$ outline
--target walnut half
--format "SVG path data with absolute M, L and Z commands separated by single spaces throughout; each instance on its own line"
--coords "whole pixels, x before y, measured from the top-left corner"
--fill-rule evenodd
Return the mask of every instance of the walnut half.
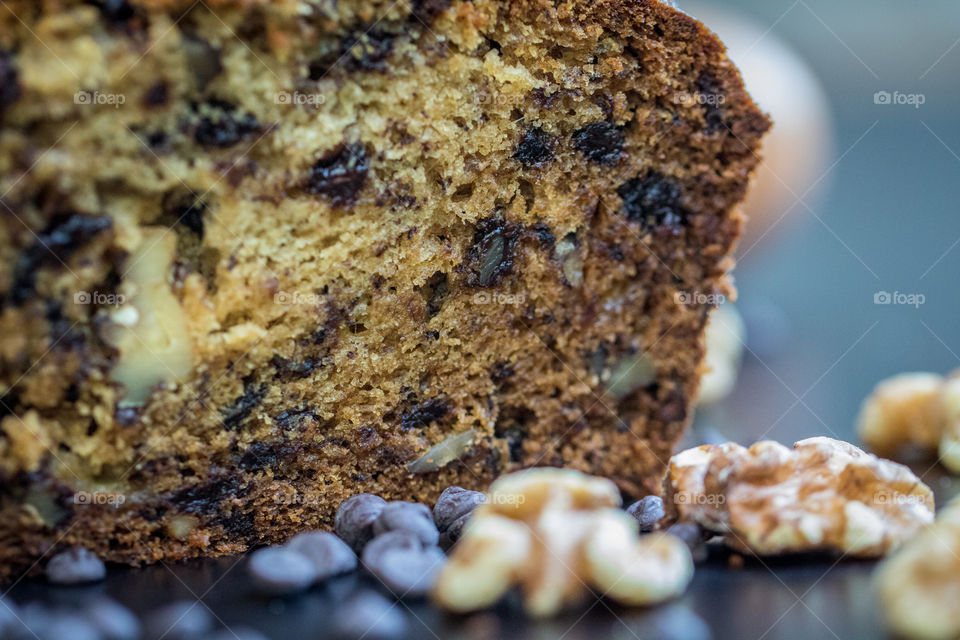
M 912 448 L 928 453 L 938 452 L 940 462 L 953 473 L 960 474 L 960 372 L 955 372 L 947 377 L 932 373 L 902 373 L 881 382 L 864 402 L 858 418 L 858 433 L 871 450 L 881 455 L 893 456 L 905 449 Z
M 926 524 L 933 520 L 933 493 L 907 467 L 877 458 L 847 443 L 823 436 L 797 442 L 792 450 L 774 441 L 761 441 L 748 448 L 732 443 L 702 446 L 679 453 L 671 459 L 668 482 L 669 501 L 680 519 L 692 521 L 723 536 L 729 546 L 760 555 L 826 550 L 864 557 L 882 556 L 912 537 Z
M 960 608 L 956 607 L 960 599 L 960 498 L 951 503 L 941 511 L 934 523 L 883 563 L 875 576 L 875 586 L 883 604 L 882 608 L 889 626 L 899 635 L 910 638 L 937 639 L 950 639 L 960 637 Z
M 433 590 L 434 601 L 451 611 L 466 612 L 494 605 L 512 586 L 520 586 L 528 614 L 539 617 L 554 615 L 564 607 L 582 600 L 591 589 L 627 605 L 653 604 L 682 593 L 692 578 L 694 564 L 684 542 L 668 534 L 639 535 L 637 521 L 620 509 L 620 494 L 612 482 L 571 470 L 542 468 L 523 471 L 502 477 L 492 485 L 486 502 L 475 510 Z

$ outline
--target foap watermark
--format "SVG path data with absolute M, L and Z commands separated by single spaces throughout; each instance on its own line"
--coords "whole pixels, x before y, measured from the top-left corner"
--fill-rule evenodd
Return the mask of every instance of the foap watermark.
M 297 91 L 291 92 L 281 91 L 274 94 L 274 100 L 275 104 L 288 105 L 301 105 L 318 106 L 326 103 L 326 96 L 322 93 L 308 93 Z
M 274 295 L 274 303 L 282 306 L 303 305 L 317 305 L 323 303 L 323 298 L 319 294 L 311 293 L 292 292 L 280 291 Z
M 126 497 L 124 494 L 112 492 L 104 492 L 96 491 L 92 492 L 82 491 L 77 491 L 72 498 L 75 505 L 87 505 L 100 506 L 107 505 L 116 507 L 125 503 Z
M 919 109 L 921 105 L 925 104 L 926 100 L 925 94 L 919 93 L 903 93 L 899 91 L 890 92 L 881 90 L 874 93 L 874 104 L 881 105 L 907 105 Z
M 500 494 L 486 495 L 479 501 L 484 504 L 491 504 L 503 507 L 512 507 L 517 508 L 525 504 L 526 500 L 526 495 L 515 493 Z
M 78 105 L 108 105 L 117 108 L 126 103 L 126 98 L 124 94 L 118 93 L 106 93 L 98 91 L 87 91 L 81 90 L 74 93 L 74 103 Z
M 710 494 L 682 491 L 680 491 L 673 494 L 673 499 L 675 505 L 684 505 L 716 506 L 725 504 L 726 500 L 726 496 L 721 494 Z
M 674 294 L 675 303 L 680 304 L 694 306 L 718 306 L 725 303 L 727 299 L 726 295 L 719 293 L 688 292 L 684 291 L 679 291 Z
M 483 305 L 491 304 L 500 305 L 516 305 L 523 304 L 526 300 L 526 296 L 522 293 L 509 294 L 493 292 L 476 292 L 473 297 L 474 304 Z
M 873 502 L 878 505 L 889 505 L 906 506 L 910 505 L 919 506 L 926 505 L 926 500 L 924 496 L 879 491 L 873 495 Z
M 694 106 L 698 105 L 709 106 L 720 106 L 724 104 L 726 100 L 726 96 L 722 94 L 716 93 L 688 92 L 676 92 L 674 95 L 674 103 L 684 106 Z
M 479 91 L 473 94 L 473 102 L 479 105 L 498 105 L 515 106 L 523 103 L 523 96 L 516 94 L 503 94 L 496 92 Z
M 273 493 L 273 502 L 278 505 L 293 506 L 320 506 L 323 502 L 324 496 L 316 494 L 304 494 L 292 488 L 288 491 L 284 490 L 278 490 Z
M 115 306 L 122 306 L 126 300 L 125 296 L 121 294 L 96 291 L 79 291 L 74 293 L 74 303 L 78 305 Z
M 875 305 L 886 305 L 911 306 L 918 308 L 925 303 L 926 299 L 924 294 L 920 293 L 907 293 L 896 291 L 892 292 L 884 291 L 878 291 L 874 293 L 873 300 Z

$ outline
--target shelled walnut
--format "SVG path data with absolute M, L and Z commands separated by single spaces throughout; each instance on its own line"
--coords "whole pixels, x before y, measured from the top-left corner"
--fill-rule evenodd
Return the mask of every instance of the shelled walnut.
M 931 451 L 936 450 L 943 430 L 944 414 L 940 396 L 945 381 L 943 377 L 935 373 L 915 372 L 897 375 L 879 383 L 864 402 L 857 420 L 858 434 L 865 444 L 879 455 L 892 456 L 909 446 Z
M 656 603 L 682 593 L 692 578 L 693 563 L 685 543 L 667 534 L 639 535 L 636 520 L 620 509 L 620 494 L 612 482 L 570 470 L 541 468 L 523 471 L 500 478 L 491 487 L 486 502 L 475 510 L 433 590 L 433 600 L 447 609 L 463 612 L 485 608 L 497 602 L 512 586 L 520 586 L 528 614 L 540 617 L 554 615 L 565 606 L 580 601 L 592 589 L 630 606 Z
M 901 374 L 880 382 L 864 402 L 858 418 L 858 433 L 869 448 L 880 455 L 893 456 L 908 448 L 913 448 L 928 453 L 938 452 L 941 463 L 952 472 L 960 474 L 960 375 L 954 373 L 947 377 L 932 373 L 917 372 Z
M 763 441 L 746 448 L 736 444 L 707 445 L 681 452 L 671 459 L 668 481 L 668 502 L 681 520 L 691 521 L 724 536 L 727 544 L 737 549 L 762 555 L 819 550 L 827 550 L 863 557 L 882 556 L 903 543 L 933 519 L 933 493 L 907 467 L 872 456 L 847 443 L 824 437 L 816 437 L 797 442 L 792 450 L 776 442 Z
M 937 639 L 951 639 L 960 636 L 960 609 L 956 606 L 960 597 L 960 499 L 956 499 L 939 513 L 934 524 L 923 531 L 881 565 L 877 572 L 875 585 L 883 604 L 882 608 L 889 626 L 899 635 L 910 638 Z

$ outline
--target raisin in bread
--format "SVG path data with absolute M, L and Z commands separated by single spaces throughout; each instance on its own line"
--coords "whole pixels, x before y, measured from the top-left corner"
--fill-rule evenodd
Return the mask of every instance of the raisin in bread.
M 328 523 L 341 500 L 357 492 L 428 501 L 449 484 L 480 488 L 505 471 L 529 465 L 562 465 L 613 478 L 629 494 L 656 492 L 667 460 L 689 417 L 703 355 L 702 335 L 715 294 L 728 293 L 729 254 L 742 225 L 738 212 L 768 119 L 751 102 L 721 43 L 696 20 L 656 0 L 141 1 L 7 1 L 0 19 L 0 574 L 66 545 L 86 546 L 110 561 L 136 563 L 234 553 Z

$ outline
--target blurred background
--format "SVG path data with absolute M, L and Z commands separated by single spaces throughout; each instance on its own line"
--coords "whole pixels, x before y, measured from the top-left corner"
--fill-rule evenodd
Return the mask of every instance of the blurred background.
M 960 301 L 956 298 L 960 271 L 960 121 L 960 3 L 944 0 L 908 3 L 883 0 L 834 2 L 829 0 L 727 0 L 723 2 L 677 2 L 679 7 L 703 21 L 723 38 L 757 102 L 775 121 L 757 186 L 748 205 L 748 231 L 740 246 L 736 279 L 746 336 L 739 380 L 728 397 L 700 410 L 695 428 L 702 434 L 714 429 L 745 444 L 767 437 L 787 443 L 809 436 L 826 435 L 856 442 L 855 419 L 861 402 L 880 379 L 905 371 L 924 370 L 945 373 L 960 366 Z

